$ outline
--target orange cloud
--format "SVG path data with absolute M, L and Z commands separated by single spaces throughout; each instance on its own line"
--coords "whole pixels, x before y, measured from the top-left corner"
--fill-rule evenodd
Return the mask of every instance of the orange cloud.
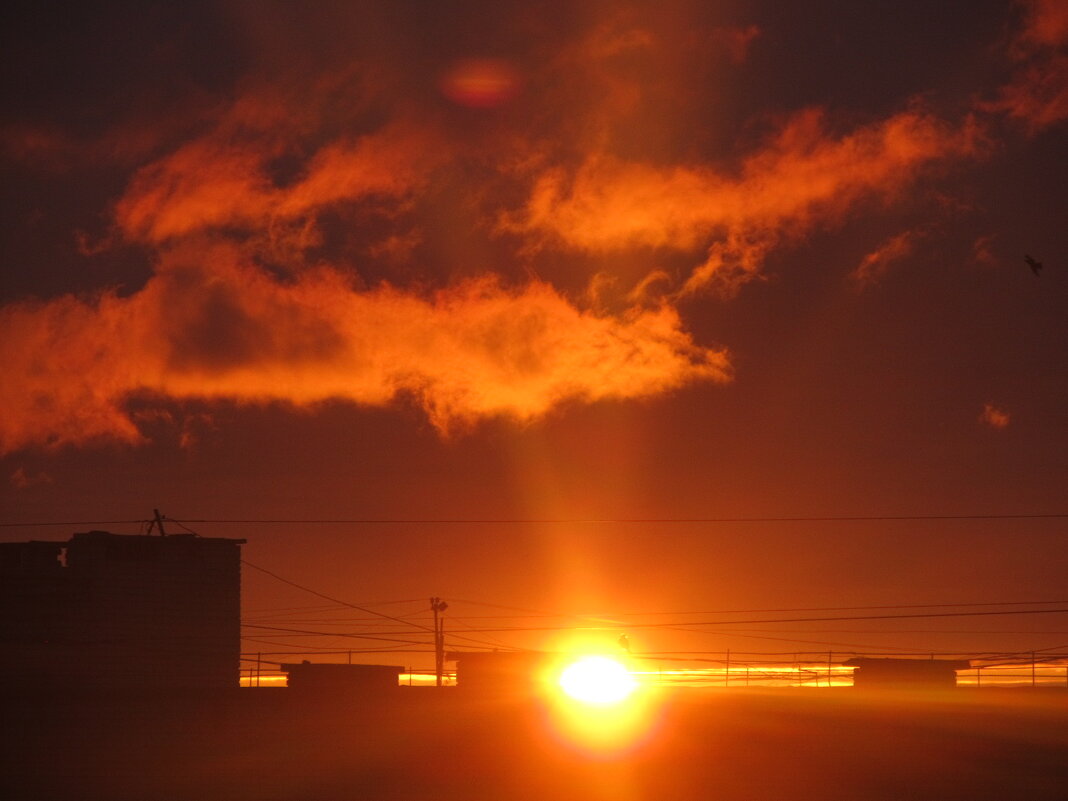
M 399 123 L 367 135 L 330 142 L 309 158 L 298 180 L 287 186 L 276 186 L 266 170 L 270 160 L 284 154 L 283 145 L 266 140 L 232 142 L 213 137 L 196 140 L 137 172 L 116 209 L 116 220 L 127 238 L 157 243 L 203 231 L 230 228 L 260 231 L 275 223 L 287 223 L 312 217 L 325 207 L 370 196 L 401 198 L 419 186 L 434 155 L 427 135 Z
M 1025 26 L 1017 40 L 1017 47 L 1027 48 L 1034 47 L 1058 47 L 1068 42 L 1068 3 L 1064 0 L 1026 0 L 1024 4 L 1029 7 Z
M 851 273 L 851 277 L 861 288 L 877 282 L 884 276 L 892 263 L 910 255 L 917 240 L 921 236 L 920 232 L 914 230 L 903 232 L 889 239 L 873 251 L 864 256 L 861 262 Z
M 1005 114 L 1024 123 L 1032 135 L 1068 118 L 1068 54 L 1063 50 L 1068 42 L 1068 3 L 1064 0 L 1029 0 L 1025 25 L 1012 44 L 1009 55 L 1021 65 L 1013 79 L 999 90 L 995 99 L 979 104 L 983 110 Z
M 427 121 L 416 122 L 397 111 L 384 122 L 367 110 L 376 96 L 365 70 L 349 66 L 280 80 L 249 79 L 239 84 L 237 98 L 197 110 L 196 124 L 172 139 L 169 149 L 154 148 L 154 158 L 135 171 L 113 209 L 117 230 L 127 240 L 157 245 L 206 232 L 260 236 L 267 245 L 304 248 L 319 243 L 317 225 L 320 214 L 341 204 L 372 200 L 385 209 L 394 208 L 426 183 L 429 171 L 448 157 L 446 144 Z
M 23 165 L 53 173 L 102 164 L 132 167 L 149 158 L 161 148 L 187 137 L 194 131 L 208 124 L 218 113 L 218 108 L 201 96 L 194 95 L 172 103 L 167 108 L 131 103 L 125 115 L 103 131 L 92 134 L 75 135 L 55 125 L 23 120 L 0 126 L 0 156 Z
M 725 49 L 731 60 L 735 63 L 739 64 L 745 61 L 751 44 L 760 36 L 761 32 L 760 28 L 754 24 L 744 27 L 725 27 L 715 29 L 712 36 L 712 41 Z
M 415 400 L 442 433 L 495 415 L 530 421 L 566 401 L 635 398 L 662 393 L 699 380 L 727 381 L 731 372 L 725 351 L 695 345 L 672 307 L 636 309 L 608 317 L 576 307 L 549 285 L 536 281 L 510 289 L 491 277 L 471 280 L 425 296 L 387 286 L 360 292 L 342 272 L 322 267 L 285 283 L 242 260 L 233 245 L 186 246 L 167 252 L 154 277 L 138 292 L 124 298 L 109 292 L 90 300 L 71 297 L 13 304 L 0 309 L 0 358 L 7 370 L 0 392 L 0 453 L 35 445 L 77 444 L 102 439 L 139 443 L 144 436 L 126 406 L 130 398 L 207 399 L 306 406 L 335 398 L 366 405 L 385 405 L 404 395 Z
M 999 260 L 994 250 L 994 243 L 997 238 L 993 235 L 985 235 L 979 237 L 973 242 L 972 249 L 972 259 L 976 264 L 986 266 L 998 266 Z
M 306 406 L 337 398 L 371 406 L 412 399 L 443 433 L 490 416 L 535 419 L 564 402 L 651 396 L 700 380 L 727 381 L 731 369 L 726 351 L 694 344 L 673 304 L 684 296 L 714 289 L 730 292 L 759 275 L 768 252 L 846 218 L 864 204 L 894 202 L 939 164 L 979 153 L 983 135 L 972 118 L 954 126 L 919 105 L 851 130 L 834 129 L 819 109 L 797 112 L 735 165 L 683 160 L 669 142 L 639 161 L 644 131 L 666 123 L 647 109 L 667 109 L 691 87 L 669 54 L 680 33 L 670 25 L 648 30 L 605 23 L 548 58 L 542 72 L 525 74 L 524 90 L 485 138 L 444 137 L 451 109 L 434 122 L 405 115 L 361 65 L 272 84 L 243 82 L 233 103 L 199 103 L 191 120 L 180 115 L 139 137 L 131 125 L 108 142 L 132 141 L 136 159 L 153 159 L 136 171 L 113 209 L 115 229 L 90 253 L 126 240 L 158 251 L 159 264 L 145 286 L 132 294 L 22 302 L 0 308 L 0 354 L 8 372 L 0 392 L 0 453 L 32 445 L 111 439 L 136 443 L 156 424 L 129 411 L 131 399 L 207 399 Z M 581 302 L 536 279 L 515 287 L 489 276 L 430 292 L 384 284 L 366 290 L 341 268 L 308 265 L 327 251 L 324 215 L 356 202 L 393 216 L 426 196 L 432 204 L 461 199 L 482 210 L 513 193 L 519 176 L 523 201 L 497 218 L 497 230 L 518 236 L 524 246 L 599 254 L 660 249 L 694 255 L 692 269 L 680 279 L 652 265 L 629 287 L 605 272 L 593 277 Z M 400 224 L 355 232 L 362 249 L 383 267 L 410 262 L 443 234 L 427 221 L 403 217 Z M 1062 3 L 1035 2 L 1017 54 L 1022 66 L 1056 76 Z M 1003 89 L 1001 111 L 1045 123 L 1062 115 L 1064 75 L 1039 92 L 1037 77 Z M 6 137 L 7 151 L 31 160 L 67 160 L 77 144 L 27 127 Z M 519 85 L 482 65 L 459 83 L 479 102 L 503 102 Z M 905 232 L 865 257 L 853 278 L 867 284 L 915 245 L 915 234 Z M 745 27 L 715 32 L 716 46 L 739 62 L 760 30 Z M 284 280 L 258 267 L 250 252 L 286 273 Z M 504 141 L 508 152 L 483 152 L 483 144 Z M 454 224 L 477 228 L 475 214 Z
M 1056 55 L 1023 69 L 1012 82 L 1001 89 L 996 100 L 982 104 L 985 110 L 1000 112 L 1025 123 L 1031 133 L 1035 133 L 1068 118 L 1068 56 Z
M 979 421 L 996 429 L 1004 429 L 1010 424 L 1010 414 L 992 403 L 986 403 L 979 417 Z
M 444 433 L 495 415 L 530 421 L 567 402 L 651 396 L 697 381 L 728 381 L 731 367 L 725 350 L 695 345 L 673 307 L 645 299 L 613 313 L 590 301 L 576 303 L 537 279 L 512 287 L 489 275 L 438 290 L 404 289 L 386 283 L 365 290 L 352 273 L 328 265 L 309 266 L 308 250 L 322 244 L 321 216 L 357 201 L 390 216 L 408 207 L 433 178 L 435 167 L 457 154 L 432 123 L 418 123 L 394 111 L 391 122 L 380 123 L 381 109 L 371 115 L 359 70 L 341 70 L 294 84 L 242 84 L 236 100 L 207 109 L 181 143 L 162 151 L 162 139 L 152 147 L 153 159 L 135 172 L 113 209 L 115 228 L 100 244 L 83 243 L 83 252 L 99 252 L 123 241 L 145 244 L 158 253 L 153 274 L 140 290 L 125 296 L 106 290 L 91 298 L 69 296 L 15 303 L 0 308 L 0 355 L 7 372 L 0 393 L 0 454 L 26 447 L 114 440 L 136 444 L 160 426 L 180 427 L 183 448 L 195 444 L 199 421 L 160 409 L 161 402 L 204 400 L 308 406 L 335 398 L 373 406 L 409 399 Z M 361 232 L 381 261 L 410 261 L 422 237 L 416 225 Z M 22 151 L 55 155 L 78 144 L 22 138 Z M 640 37 L 602 40 L 605 59 L 620 50 L 646 46 Z M 285 274 L 284 279 L 258 266 L 260 257 Z M 484 157 L 469 143 L 465 155 L 477 161 Z
M 979 136 L 971 122 L 955 129 L 920 109 L 912 109 L 840 137 L 829 134 L 820 111 L 811 109 L 795 115 L 769 143 L 746 158 L 735 173 L 700 165 L 661 166 L 626 161 L 603 154 L 593 155 L 572 172 L 562 167 L 548 169 L 537 177 L 524 208 L 503 218 L 500 229 L 533 237 L 542 245 L 599 253 L 639 247 L 687 251 L 707 247 L 707 258 L 692 273 L 682 290 L 690 293 L 715 282 L 730 289 L 757 274 L 767 251 L 785 239 L 801 236 L 818 224 L 836 221 L 864 199 L 891 199 L 934 162 L 976 153 Z
M 10 477 L 10 483 L 18 489 L 27 489 L 34 486 L 50 484 L 54 483 L 52 477 L 48 474 L 42 471 L 32 474 L 28 472 L 21 466 L 14 471 Z

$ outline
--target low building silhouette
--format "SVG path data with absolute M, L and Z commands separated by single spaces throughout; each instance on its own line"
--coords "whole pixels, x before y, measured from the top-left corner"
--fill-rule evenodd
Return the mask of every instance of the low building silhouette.
M 287 686 L 294 691 L 304 694 L 337 696 L 378 694 L 393 691 L 399 688 L 399 676 L 405 669 L 400 666 L 361 664 L 315 663 L 306 660 L 300 663 L 281 663 L 280 668 L 287 676 Z
M 937 689 L 952 688 L 956 686 L 956 671 L 970 668 L 970 663 L 966 660 L 945 660 L 859 657 L 843 662 L 844 666 L 855 668 L 853 675 L 853 686 L 862 689 Z
M 162 536 L 126 535 L 92 531 L 74 534 L 67 542 L 32 541 L 0 544 L 0 681 L 7 688 L 230 688 L 238 685 L 240 641 L 240 547 L 246 540 L 197 537 L 191 534 Z
M 555 667 L 559 666 L 565 657 L 560 654 L 525 651 L 520 652 L 492 651 L 488 652 L 450 652 L 446 658 L 457 663 L 457 687 L 467 692 L 474 692 L 484 695 L 521 694 L 533 692 L 543 683 Z

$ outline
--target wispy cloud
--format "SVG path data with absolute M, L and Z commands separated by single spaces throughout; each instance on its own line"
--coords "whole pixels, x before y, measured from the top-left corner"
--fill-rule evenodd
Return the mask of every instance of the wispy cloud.
M 858 266 L 853 270 L 850 277 L 861 289 L 880 281 L 890 268 L 893 263 L 906 257 L 912 253 L 917 241 L 922 237 L 923 232 L 917 229 L 902 232 L 884 242 L 871 252 L 865 255 Z
M 1018 49 L 1027 50 L 1034 48 L 1063 46 L 1068 40 L 1068 4 L 1063 0 L 1023 0 L 1022 4 L 1027 8 L 1027 15 L 1024 27 L 1016 38 L 1015 44 Z
M 996 236 L 991 234 L 978 237 L 972 244 L 972 259 L 975 264 L 987 267 L 998 266 L 999 260 L 994 249 L 994 244 L 996 240 Z
M 1068 53 L 1064 52 L 1068 40 L 1068 3 L 1063 0 L 1027 0 L 1025 25 L 1010 45 L 1010 56 L 1017 65 L 1013 79 L 998 90 L 994 98 L 979 104 L 984 110 L 1005 114 L 1024 123 L 1030 133 L 1034 134 L 1068 118 Z
M 705 249 L 705 255 L 683 284 L 682 293 L 693 293 L 712 286 L 732 290 L 759 273 L 767 252 L 784 241 L 801 237 L 820 225 L 829 225 L 847 216 L 863 200 L 891 201 L 925 169 L 945 161 L 975 154 L 980 146 L 980 134 L 969 122 L 953 127 L 918 107 L 844 134 L 831 133 L 820 110 L 810 109 L 793 116 L 772 139 L 746 157 L 736 171 L 723 171 L 700 163 L 667 167 L 628 161 L 598 153 L 573 170 L 552 167 L 537 176 L 524 208 L 502 219 L 502 230 L 530 237 L 546 247 L 605 253 L 638 247 L 692 252 Z
M 992 403 L 985 403 L 982 411 L 978 418 L 981 423 L 996 429 L 1005 429 L 1010 423 L 1011 419 L 1010 415 L 1007 411 Z
M 732 61 L 739 64 L 746 60 L 748 52 L 754 41 L 758 39 L 761 33 L 759 26 L 752 25 L 741 27 L 722 27 L 714 30 L 711 38 L 712 42 L 724 48 Z
M 399 121 L 369 133 L 342 137 L 319 146 L 312 155 L 301 159 L 297 174 L 287 181 L 271 176 L 270 165 L 286 156 L 291 143 L 276 139 L 258 130 L 236 137 L 224 126 L 219 132 L 188 142 L 170 154 L 138 170 L 115 209 L 115 219 L 125 238 L 157 244 L 204 231 L 227 229 L 256 233 L 294 227 L 308 235 L 320 211 L 373 196 L 379 202 L 397 203 L 425 184 L 428 169 L 445 157 L 444 148 L 427 130 Z
M 54 483 L 53 479 L 48 473 L 41 471 L 33 473 L 20 466 L 10 476 L 10 483 L 17 489 L 21 490 L 30 488 L 34 486 L 45 485 Z

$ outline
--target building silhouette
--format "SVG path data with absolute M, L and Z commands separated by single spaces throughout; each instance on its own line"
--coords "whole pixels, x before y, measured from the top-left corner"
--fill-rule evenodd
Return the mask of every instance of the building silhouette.
M 853 686 L 862 689 L 937 689 L 952 688 L 956 686 L 956 671 L 966 669 L 971 665 L 968 660 L 948 660 L 893 658 L 877 658 L 859 657 L 843 662 L 844 666 L 855 668 L 853 676 Z
M 162 536 L 120 535 L 102 531 L 77 533 L 67 542 L 32 541 L 0 544 L 0 684 L 8 688 L 167 689 L 238 687 L 240 643 L 240 547 L 246 540 L 199 537 L 191 534 Z
M 349 696 L 387 695 L 399 689 L 399 676 L 405 669 L 401 666 L 362 664 L 314 663 L 306 660 L 300 663 L 281 663 L 280 668 L 287 676 L 287 688 L 302 694 L 338 698 Z
M 457 687 L 466 693 L 471 692 L 483 695 L 509 695 L 526 694 L 537 691 L 552 673 L 554 669 L 558 669 L 565 659 L 564 655 L 531 651 L 516 652 L 504 651 L 486 652 L 450 652 L 446 658 L 457 663 Z

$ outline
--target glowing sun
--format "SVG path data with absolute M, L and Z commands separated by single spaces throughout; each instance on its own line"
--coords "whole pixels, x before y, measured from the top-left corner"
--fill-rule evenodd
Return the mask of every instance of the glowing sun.
M 578 701 L 590 704 L 612 704 L 624 700 L 636 689 L 638 683 L 623 664 L 611 658 L 603 656 L 586 656 L 566 667 L 560 675 L 559 684 L 565 694 Z

